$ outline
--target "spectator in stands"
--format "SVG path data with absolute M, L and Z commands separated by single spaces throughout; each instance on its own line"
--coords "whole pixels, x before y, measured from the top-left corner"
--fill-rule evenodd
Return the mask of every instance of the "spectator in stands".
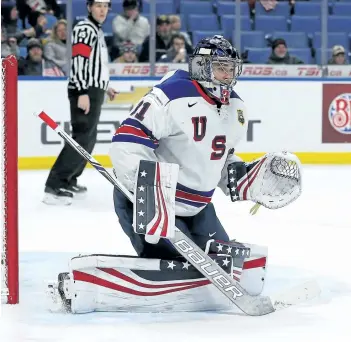
M 39 12 L 33 12 L 29 20 L 30 24 L 34 29 L 35 31 L 35 37 L 38 38 L 44 38 L 50 36 L 52 31 L 49 29 L 47 29 L 47 20 L 44 14 L 43 14 Z
M 121 55 L 113 62 L 118 63 L 136 63 L 138 62 L 137 53 L 137 49 L 136 45 L 129 41 L 130 42 L 126 41 L 128 42 L 123 43 L 121 47 L 120 46 Z
M 7 35 L 7 37 L 16 39 L 17 44 L 19 44 L 22 40 L 26 38 L 35 37 L 36 33 L 34 28 L 32 28 L 24 30 L 19 29 L 17 21 L 18 21 L 18 12 L 16 7 L 15 4 L 11 4 L 13 5 L 3 7 L 2 10 L 3 21 L 2 22 L 2 26 L 5 30 Z
M 162 55 L 159 61 L 159 62 L 170 63 L 187 63 L 188 61 L 188 57 L 187 52 L 185 46 L 185 39 L 183 35 L 179 33 L 172 36 L 171 45 L 166 54 Z
M 332 65 L 343 65 L 347 64 L 347 62 L 345 56 L 345 49 L 343 46 L 339 45 L 335 45 L 332 50 L 332 57 L 328 62 L 328 64 Z
M 259 0 L 260 3 L 264 8 L 267 12 L 272 11 L 274 10 L 278 2 L 277 0 Z M 248 3 L 251 10 L 251 14 L 254 14 L 255 12 L 256 0 L 247 0 Z M 292 15 L 294 14 L 294 10 L 295 0 L 289 0 L 290 8 L 290 14 Z M 244 1 L 246 0 L 241 0 Z
M 47 59 L 52 61 L 61 68 L 66 75 L 68 75 L 69 63 L 68 64 L 66 40 L 67 36 L 67 23 L 65 19 L 62 19 L 57 22 L 53 28 L 50 40 L 45 44 L 44 49 L 44 55 Z
M 184 36 L 186 44 L 190 46 L 192 46 L 192 43 L 190 37 L 188 33 L 184 31 L 181 31 L 181 20 L 179 16 L 180 15 L 170 15 L 169 18 L 171 29 L 171 31 L 172 35 L 179 34 L 179 33 Z
M 40 41 L 35 38 L 31 38 L 27 45 L 27 50 L 28 54 L 25 59 L 21 58 L 18 63 L 18 75 L 41 76 L 64 76 L 64 74 L 60 68 L 52 61 L 47 60 L 43 56 L 43 47 Z
M 17 25 L 18 17 L 18 11 L 15 4 L 13 2 L 11 5 L 3 7 L 2 10 L 2 14 L 1 12 L 3 19 L 2 24 L 4 24 L 8 35 L 13 35 L 17 33 L 18 29 L 18 23 Z
M 267 64 L 304 64 L 304 62 L 295 56 L 291 56 L 288 51 L 286 41 L 282 38 L 276 38 L 272 43 L 272 53 L 268 61 L 267 60 Z
M 260 2 L 261 4 L 267 12 L 275 9 L 276 6 L 278 1 L 276 0 L 261 0 Z
M 248 64 L 253 63 L 248 59 L 249 51 L 250 50 L 244 50 L 241 54 L 241 59 L 243 64 Z
M 1 26 L 1 57 L 4 58 L 10 55 L 14 55 L 18 58 L 19 54 L 20 56 L 19 47 L 18 49 L 16 38 L 12 37 L 8 38 L 7 33 L 2 23 Z
M 27 18 L 30 23 L 30 18 L 32 14 L 38 12 L 44 14 L 49 13 L 47 14 L 52 14 L 59 18 L 60 14 L 60 8 L 58 5 L 56 0 L 16 0 L 17 8 L 19 12 L 19 16 L 22 21 L 23 28 L 25 28 L 25 22 Z
M 289 0 L 290 8 L 290 15 L 294 15 L 295 13 L 295 5 L 296 1 L 294 0 Z
M 126 41 L 130 41 L 136 45 L 141 45 L 150 32 L 150 26 L 147 18 L 141 15 L 140 16 L 137 0 L 124 0 L 123 5 L 124 13 L 116 16 L 113 21 L 112 26 L 113 31 L 114 35 L 114 44 L 119 45 Z
M 160 59 L 162 55 L 164 55 L 170 47 L 171 35 L 172 37 L 170 22 L 168 16 L 162 15 L 157 17 L 156 24 L 156 62 Z M 144 42 L 142 46 L 141 53 L 139 57 L 140 62 L 149 62 L 149 51 L 150 37 L 147 37 Z

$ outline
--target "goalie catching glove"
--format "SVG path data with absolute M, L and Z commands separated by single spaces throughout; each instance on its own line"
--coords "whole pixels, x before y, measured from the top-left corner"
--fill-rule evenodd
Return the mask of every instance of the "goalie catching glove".
M 229 193 L 232 201 L 252 200 L 258 204 L 270 209 L 277 209 L 285 206 L 297 199 L 301 193 L 301 164 L 298 158 L 293 154 L 286 152 L 281 152 L 277 153 L 269 153 L 258 159 L 250 163 L 246 163 L 241 161 L 232 163 L 228 165 L 228 183 Z M 255 205 L 250 212 L 254 214 L 257 211 L 259 206 Z

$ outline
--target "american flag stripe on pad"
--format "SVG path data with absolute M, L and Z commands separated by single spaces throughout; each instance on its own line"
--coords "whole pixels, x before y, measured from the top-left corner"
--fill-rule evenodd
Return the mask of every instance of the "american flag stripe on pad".
M 155 286 L 147 283 L 143 283 L 123 274 L 120 272 L 112 272 L 114 269 L 106 269 L 99 268 L 100 271 L 104 272 L 110 276 L 107 280 L 101 272 L 97 275 L 95 275 L 77 270 L 73 270 L 73 274 L 74 280 L 94 284 L 94 285 L 110 289 L 119 292 L 137 296 L 150 297 L 163 295 L 175 292 L 179 292 L 208 285 L 210 284 L 209 280 L 201 278 L 194 280 L 164 284 L 160 283 Z
M 211 199 L 215 189 L 208 191 L 201 191 L 192 189 L 178 183 L 176 189 L 176 201 L 179 202 L 192 206 L 197 207 L 201 207 L 211 202 Z
M 129 142 L 139 144 L 155 149 L 159 146 L 159 141 L 153 136 L 152 132 L 143 125 L 138 121 L 134 119 L 129 118 L 123 121 L 121 125 L 117 130 L 113 137 L 112 142 Z

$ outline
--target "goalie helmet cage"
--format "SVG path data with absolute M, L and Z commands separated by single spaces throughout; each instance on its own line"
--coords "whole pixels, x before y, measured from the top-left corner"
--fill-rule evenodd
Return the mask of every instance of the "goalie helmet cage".
M 1 132 L 1 242 L 0 246 L 1 258 L 0 286 L 1 294 L 1 303 L 14 304 L 18 303 L 19 297 L 18 264 L 18 161 L 17 120 L 17 60 L 14 55 L 2 59 L 1 74 L 2 115 Z

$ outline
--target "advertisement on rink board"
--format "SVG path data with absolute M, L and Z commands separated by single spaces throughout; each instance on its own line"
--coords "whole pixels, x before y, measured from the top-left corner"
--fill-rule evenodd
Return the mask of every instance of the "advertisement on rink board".
M 323 67 L 316 65 L 265 65 L 243 64 L 242 77 L 314 77 L 318 78 L 323 77 L 351 77 L 351 65 L 328 65 L 327 67 Z M 150 66 L 147 64 L 110 64 L 110 76 L 150 76 Z M 188 70 L 188 64 L 156 64 L 155 71 L 155 76 L 163 76 L 171 70 L 178 69 Z
M 253 81 L 238 82 L 235 88 L 240 97 L 244 100 L 248 111 L 249 120 L 248 131 L 245 138 L 236 148 L 237 153 L 246 160 L 251 160 L 267 152 L 286 150 L 298 153 L 302 161 L 306 163 L 351 163 L 350 120 L 350 102 L 346 103 L 351 98 L 350 83 L 342 88 L 335 88 L 335 84 L 324 84 L 320 82 L 292 81 Z M 69 133 L 71 128 L 70 124 L 69 103 L 67 97 L 67 80 L 38 81 L 20 80 L 18 85 L 19 107 L 19 169 L 27 169 L 50 168 L 63 146 L 62 140 L 49 128 L 43 123 L 32 115 L 32 113 L 44 110 Z M 128 116 L 130 111 L 135 105 L 150 89 L 158 80 L 111 80 L 111 86 L 121 92 L 114 101 L 105 100 L 98 128 L 97 143 L 93 154 L 106 166 L 111 166 L 108 153 L 112 136 L 123 120 Z M 333 135 L 327 131 L 324 137 L 325 125 L 332 121 L 337 121 L 338 131 L 334 131 L 346 138 L 336 141 Z M 325 107 L 330 114 L 325 122 L 324 117 Z M 346 119 L 335 119 L 341 112 Z M 340 126 L 345 126 L 345 132 L 340 132 Z M 323 96 L 329 96 L 324 103 Z M 337 89 L 336 93 L 329 89 Z M 344 125 L 342 120 L 347 120 Z
M 323 84 L 323 119 L 322 130 L 323 128 L 322 139 L 323 143 L 351 143 L 351 84 Z

